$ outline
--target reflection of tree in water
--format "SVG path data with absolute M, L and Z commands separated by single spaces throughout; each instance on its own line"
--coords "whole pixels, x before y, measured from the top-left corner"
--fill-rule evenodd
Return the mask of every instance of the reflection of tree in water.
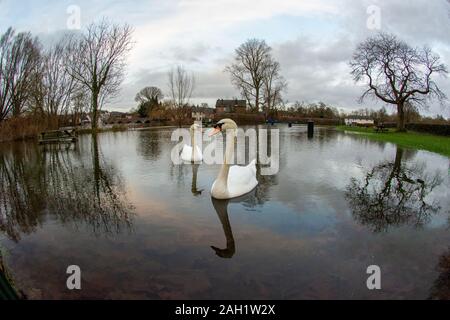
M 14 240 L 18 240 L 20 231 L 27 233 L 33 232 L 40 223 L 42 218 L 41 213 L 45 208 L 45 206 L 38 182 L 43 180 L 44 175 L 42 166 L 43 160 L 43 156 L 36 151 L 36 147 L 32 148 L 27 145 L 12 144 L 10 152 L 0 152 L 0 179 L 2 183 L 0 185 L 0 231 L 5 233 Z
M 347 189 L 346 196 L 352 209 L 354 217 L 362 224 L 370 226 L 374 232 L 379 232 L 387 230 L 389 226 L 399 226 L 405 224 L 412 224 L 416 226 L 420 226 L 426 223 L 432 214 L 436 212 L 441 208 L 434 203 L 428 203 L 426 198 L 432 191 L 436 187 L 442 183 L 442 179 L 437 174 L 433 176 L 429 176 L 425 174 L 423 165 L 402 163 L 404 152 L 402 148 L 397 148 L 395 162 L 383 162 L 377 165 L 370 170 L 361 181 L 353 177 Z
M 439 300 L 450 300 L 450 249 L 445 254 L 441 256 L 439 260 L 438 267 L 439 276 L 435 281 L 430 293 L 430 299 Z
M 160 132 L 155 130 L 147 130 L 145 131 L 140 131 L 138 137 L 139 140 L 137 144 L 138 149 L 138 153 L 142 155 L 145 159 L 150 160 L 157 160 L 161 153 L 161 149 L 160 140 L 161 139 Z
M 29 146 L 19 149 L 15 148 L 9 152 L 0 154 L 0 177 L 4 182 L 0 187 L 0 230 L 4 232 L 12 239 L 16 241 L 20 239 L 20 233 L 32 233 L 42 222 L 45 215 L 49 213 L 55 216 L 64 223 L 84 223 L 91 227 L 95 234 L 115 232 L 120 232 L 122 228 L 131 226 L 131 207 L 125 198 L 122 181 L 112 166 L 103 163 L 98 148 L 97 138 L 93 135 L 91 155 L 92 159 L 91 164 L 82 161 L 79 153 L 67 150 L 51 149 L 45 152 L 34 146 Z
M 257 175 L 258 185 L 255 190 L 248 194 L 243 201 L 243 205 L 250 208 L 254 207 L 258 205 L 262 205 L 270 199 L 270 191 L 272 187 L 278 185 L 278 175 L 261 175 L 261 166 L 257 163 Z
M 213 246 L 210 247 L 215 251 L 216 255 L 222 258 L 232 258 L 235 253 L 235 243 L 229 219 L 228 212 L 228 208 L 229 200 L 219 200 L 212 198 L 212 202 L 223 228 L 226 239 L 226 248 L 223 249 Z
M 257 133 L 256 147 L 256 151 L 258 156 L 258 161 L 256 165 L 257 173 L 256 172 L 257 177 L 258 185 L 255 190 L 248 194 L 243 201 L 243 205 L 250 208 L 255 206 L 264 204 L 265 202 L 269 200 L 271 187 L 278 185 L 278 175 L 261 175 L 262 167 L 269 167 L 269 164 L 265 165 L 261 165 L 262 154 L 263 150 L 260 150 L 259 146 L 260 134 L 258 127 L 254 127 Z M 268 133 L 267 138 L 267 149 L 266 151 L 268 156 L 272 156 L 272 137 L 271 133 Z M 283 159 L 279 159 L 280 161 L 279 165 L 281 166 L 281 163 Z M 268 125 L 266 129 L 272 129 Z M 248 152 L 248 146 L 245 151 Z M 250 161 L 254 159 L 249 159 Z

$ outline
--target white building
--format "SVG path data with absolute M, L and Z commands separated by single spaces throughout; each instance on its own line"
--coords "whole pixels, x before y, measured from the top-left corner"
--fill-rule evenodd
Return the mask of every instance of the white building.
M 362 125 L 363 126 L 373 125 L 375 124 L 373 119 L 368 118 L 370 117 L 356 116 L 351 116 L 345 119 L 345 125 L 350 126 Z
M 97 124 L 97 128 L 103 128 L 105 124 L 110 116 L 109 112 L 101 112 L 98 116 Z M 83 114 L 81 118 L 81 126 L 84 128 L 90 128 L 91 126 L 92 121 L 91 116 L 90 114 Z

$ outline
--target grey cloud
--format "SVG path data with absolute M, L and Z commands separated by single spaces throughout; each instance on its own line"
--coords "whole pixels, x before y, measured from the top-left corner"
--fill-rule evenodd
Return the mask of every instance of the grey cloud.
M 170 48 L 170 54 L 172 55 L 172 59 L 176 62 L 180 63 L 185 62 L 191 63 L 192 61 L 197 63 L 202 61 L 202 58 L 210 52 L 211 48 L 210 46 L 202 43 L 197 43 L 190 47 L 174 46 Z M 167 52 L 161 52 L 159 56 L 167 58 Z
M 193 95 L 193 102 L 196 103 L 206 102 L 211 105 L 217 98 L 229 98 L 238 97 L 238 92 L 232 87 L 227 74 L 218 69 L 216 70 L 208 70 L 200 72 L 193 72 L 196 80 L 196 88 Z M 156 86 L 160 88 L 166 97 L 168 96 L 167 74 L 167 70 L 155 71 L 147 69 L 140 69 L 134 76 L 135 81 L 123 83 L 119 97 L 110 105 L 113 109 L 120 110 L 128 110 L 135 106 L 134 97 L 139 90 L 146 86 Z
M 449 41 L 450 20 L 448 14 L 450 7 L 446 0 L 436 1 L 424 1 L 406 2 L 397 0 L 387 2 L 342 0 L 341 5 L 344 16 L 340 24 L 341 29 L 336 31 L 334 39 L 330 41 L 305 36 L 274 46 L 274 53 L 280 62 L 285 77 L 289 82 L 289 90 L 287 97 L 291 102 L 296 100 L 315 101 L 322 100 L 340 107 L 352 109 L 362 107 L 356 101 L 364 89 L 354 84 L 349 74 L 348 62 L 351 58 L 353 51 L 359 42 L 378 31 L 369 30 L 366 25 L 368 15 L 366 11 L 368 6 L 379 3 L 382 21 L 382 30 L 394 33 L 414 46 L 420 46 L 427 45 L 440 54 L 443 62 L 450 66 L 450 48 Z M 449 96 L 450 94 L 450 83 L 448 79 L 437 78 L 436 81 Z M 450 115 L 449 110 L 443 110 L 438 104 L 431 104 L 429 111 L 434 114 L 438 113 Z M 365 101 L 363 107 L 381 107 L 379 101 Z
M 443 61 L 450 67 L 450 16 L 450 3 L 445 0 L 417 0 L 413 1 L 395 0 L 388 1 L 374 0 L 338 0 L 329 2 L 340 10 L 334 14 L 317 15 L 318 23 L 333 23 L 337 30 L 323 38 L 315 38 L 308 34 L 280 43 L 267 42 L 274 48 L 274 54 L 281 64 L 283 76 L 288 80 L 289 85 L 286 97 L 289 101 L 321 101 L 351 109 L 363 107 L 357 104 L 357 99 L 364 89 L 354 84 L 349 74 L 348 62 L 358 43 L 376 32 L 367 28 L 366 23 L 368 16 L 366 11 L 369 5 L 378 5 L 381 10 L 381 26 L 383 31 L 392 32 L 409 43 L 418 46 L 427 45 L 440 54 Z M 223 70 L 232 59 L 233 48 L 218 48 L 216 43 L 198 42 L 174 41 L 151 48 L 151 52 L 143 52 L 151 65 L 146 67 L 143 61 L 130 61 L 130 70 L 136 70 L 129 74 L 122 88 L 120 96 L 106 107 L 127 110 L 134 106 L 134 95 L 144 86 L 155 85 L 167 92 L 166 72 L 173 64 L 184 64 L 188 69 L 196 71 L 197 87 L 193 97 L 197 101 L 206 100 L 211 101 L 219 97 L 231 98 L 239 94 L 231 84 L 229 77 Z M 162 5 L 157 2 L 137 1 L 132 3 L 114 1 L 107 4 L 81 0 L 77 2 L 82 10 L 82 22 L 86 23 L 101 15 L 106 15 L 119 22 L 126 21 L 136 26 L 151 21 L 164 20 L 164 15 L 177 9 L 177 3 L 173 0 Z M 46 6 L 34 8 L 33 19 L 20 19 L 20 23 L 27 23 L 16 28 L 29 30 L 39 22 L 37 15 L 42 13 L 44 7 L 50 9 L 49 16 L 54 17 L 52 25 L 56 25 L 63 30 L 65 23 L 65 8 L 69 1 L 53 7 Z M 38 34 L 44 44 L 50 43 L 62 35 L 63 31 L 47 33 Z M 437 79 L 443 90 L 450 96 L 450 79 Z M 450 115 L 450 111 L 445 111 L 432 104 L 430 112 Z M 362 106 L 375 107 L 381 106 L 375 101 L 368 101 Z M 10 0 L 1 2 L 10 6 L 18 6 Z M 300 29 L 302 18 L 298 16 Z M 225 32 L 222 37 L 228 37 Z M 147 41 L 151 41 L 151 34 Z
M 289 84 L 288 92 L 286 96 L 289 101 L 293 102 L 297 100 L 311 102 L 320 100 L 344 108 L 351 108 L 356 107 L 356 102 L 358 90 L 354 85 L 348 86 L 351 81 L 347 64 L 353 49 L 353 45 L 347 37 L 337 39 L 330 43 L 322 43 L 318 40 L 305 37 L 301 37 L 293 41 L 286 42 L 274 47 L 274 54 L 280 62 L 284 77 L 288 80 Z

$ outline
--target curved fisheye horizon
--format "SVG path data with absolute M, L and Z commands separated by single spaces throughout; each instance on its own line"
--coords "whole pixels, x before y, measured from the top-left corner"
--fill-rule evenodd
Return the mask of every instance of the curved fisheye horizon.
M 276 5 L 271 5 L 271 1 L 257 2 L 249 1 L 244 5 L 231 1 L 142 1 L 100 2 L 78 1 L 72 4 L 48 1 L 25 1 L 18 4 L 12 1 L 4 0 L 0 4 L 5 17 L 0 22 L 0 31 L 12 27 L 19 32 L 30 32 L 39 38 L 44 47 L 49 46 L 70 33 L 81 34 L 91 23 L 98 23 L 105 19 L 118 24 L 128 24 L 133 30 L 132 38 L 134 45 L 127 58 L 126 76 L 121 87 L 121 94 L 105 105 L 105 110 L 126 112 L 135 107 L 134 98 L 137 92 L 149 84 L 161 88 L 168 98 L 167 72 L 180 64 L 195 75 L 196 85 L 191 97 L 192 103 L 199 105 L 205 103 L 213 107 L 218 97 L 226 99 L 240 98 L 241 92 L 230 82 L 229 75 L 223 71 L 232 62 L 235 48 L 249 39 L 263 39 L 271 49 L 275 60 L 279 62 L 282 75 L 289 86 L 282 96 L 286 104 L 323 102 L 347 113 L 361 109 L 379 109 L 385 104 L 375 99 L 363 104 L 358 104 L 358 98 L 364 91 L 364 85 L 354 85 L 348 64 L 356 47 L 364 40 L 381 32 L 393 34 L 413 47 L 427 46 L 440 56 L 444 64 L 450 64 L 447 28 L 449 5 L 445 0 L 430 2 L 418 0 L 406 5 L 399 1 L 382 1 L 378 2 L 345 0 L 335 1 L 317 1 L 312 4 L 307 1 L 284 1 Z M 449 111 L 438 103 L 431 101 L 423 111 L 424 115 L 450 117 Z M 437 77 L 437 81 L 446 93 L 450 90 L 449 79 Z

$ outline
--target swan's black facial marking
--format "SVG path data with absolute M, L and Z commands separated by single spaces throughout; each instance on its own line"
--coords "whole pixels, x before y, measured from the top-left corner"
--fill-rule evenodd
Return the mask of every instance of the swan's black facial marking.
M 222 125 L 223 127 L 224 123 L 216 123 L 218 124 L 214 125 L 214 129 L 220 129 L 218 130 L 222 131 Z

